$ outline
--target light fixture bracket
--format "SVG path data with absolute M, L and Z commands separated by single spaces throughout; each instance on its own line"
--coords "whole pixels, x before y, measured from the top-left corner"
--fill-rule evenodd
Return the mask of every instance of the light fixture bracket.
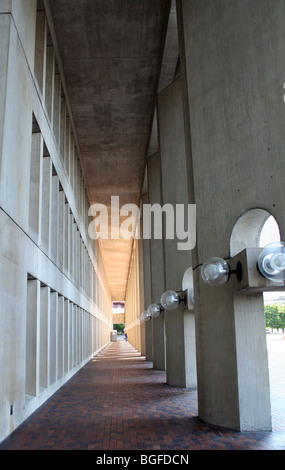
M 222 258 L 216 257 L 212 257 L 214 258 L 210 258 L 203 264 L 201 274 L 202 278 L 206 284 L 213 286 L 219 286 L 224 284 L 228 282 L 232 274 L 236 274 L 238 282 L 241 282 L 243 274 L 242 270 L 242 266 L 240 262 L 237 262 L 236 269 L 231 269 L 228 261 Z
M 236 274 L 238 282 L 240 282 L 242 281 L 243 273 L 242 265 L 240 261 L 238 261 L 235 270 L 230 269 L 229 274 L 229 279 L 232 274 Z
M 187 303 L 187 296 L 185 291 L 177 291 L 177 293 L 179 296 L 179 304 L 183 302 L 184 302 L 185 306 Z

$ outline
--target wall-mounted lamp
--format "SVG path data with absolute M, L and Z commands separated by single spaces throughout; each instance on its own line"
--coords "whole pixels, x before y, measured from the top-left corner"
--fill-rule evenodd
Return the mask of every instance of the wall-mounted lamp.
M 184 292 L 168 291 L 166 291 L 166 292 L 162 294 L 160 302 L 161 302 L 162 307 L 166 310 L 175 310 L 182 301 L 186 304 L 186 296 Z
M 153 318 L 158 317 L 163 310 L 165 310 L 160 306 L 162 305 L 156 304 L 152 304 L 148 307 L 147 311 L 149 315 Z
M 229 264 L 223 258 L 213 257 L 208 260 L 204 263 L 202 267 L 201 274 L 203 281 L 208 284 L 213 286 L 217 286 L 225 284 L 229 279 L 232 274 L 236 274 L 238 282 L 241 282 L 242 278 L 242 267 L 240 262 L 237 263 L 236 270 L 231 270 Z
M 257 266 L 259 273 L 264 277 L 274 282 L 285 282 L 285 242 L 277 242 L 268 244 L 262 251 L 258 259 Z
M 149 321 L 151 317 L 149 313 L 146 311 L 144 311 L 140 316 L 140 321 L 142 321 L 140 322 Z

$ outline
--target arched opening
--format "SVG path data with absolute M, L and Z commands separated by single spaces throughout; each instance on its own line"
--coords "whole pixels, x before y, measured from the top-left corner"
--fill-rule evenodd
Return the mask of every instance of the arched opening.
M 230 253 L 232 257 L 246 248 L 253 247 L 260 247 L 261 237 L 263 241 L 269 239 L 268 230 L 268 222 L 270 227 L 275 223 L 272 220 L 276 222 L 269 212 L 259 208 L 257 209 L 252 209 L 243 214 L 237 221 L 233 229 L 230 242 Z
M 285 386 L 285 292 L 275 291 L 263 293 L 266 327 L 266 335 L 269 371 L 273 429 L 280 428 L 285 429 L 285 412 L 283 411 L 285 407 L 285 401 L 283 397 L 283 393 Z M 248 211 L 239 218 L 234 227 L 230 242 L 230 250 L 231 256 L 234 256 L 245 248 L 254 247 L 258 247 L 262 248 L 270 243 L 280 241 L 280 232 L 278 224 L 274 217 L 268 212 L 262 209 L 253 209 Z
M 191 266 L 187 268 L 183 276 L 182 281 L 182 290 L 193 289 L 194 284 L 193 283 L 193 270 L 192 266 Z

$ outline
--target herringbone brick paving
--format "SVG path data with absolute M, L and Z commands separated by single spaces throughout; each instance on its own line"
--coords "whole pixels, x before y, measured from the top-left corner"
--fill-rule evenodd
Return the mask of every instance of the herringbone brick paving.
M 129 343 L 119 341 L 109 345 L 80 371 L 54 395 L 9 437 L 0 446 L 0 450 L 218 450 L 278 450 L 285 449 L 285 426 L 280 425 L 271 433 L 239 433 L 202 423 L 197 416 L 197 395 L 196 390 L 168 386 L 165 382 L 165 373 L 152 369 L 152 363 L 145 361 Z

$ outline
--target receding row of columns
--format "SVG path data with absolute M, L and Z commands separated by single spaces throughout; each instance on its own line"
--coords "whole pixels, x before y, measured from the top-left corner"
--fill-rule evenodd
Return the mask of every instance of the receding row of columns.
M 242 431 L 271 431 L 271 414 L 264 311 L 262 288 L 257 292 L 248 288 L 241 290 L 235 275 L 224 286 L 212 287 L 205 284 L 201 277 L 201 267 L 208 258 L 215 256 L 231 260 L 231 236 L 238 219 L 252 208 L 261 208 L 275 217 L 279 224 L 281 239 L 285 228 L 283 188 L 283 181 L 280 175 L 284 170 L 284 140 L 279 125 L 284 112 L 282 71 L 284 67 L 284 57 L 279 56 L 273 64 L 271 59 L 285 40 L 285 14 L 280 1 L 273 3 L 254 1 L 249 4 L 242 1 L 219 3 L 177 0 L 177 10 L 181 76 L 159 94 L 157 105 L 158 151 L 149 156 L 147 163 L 147 189 L 142 198 L 143 203 L 195 204 L 197 212 L 196 223 L 196 244 L 193 250 L 177 251 L 177 240 L 143 240 L 144 254 L 144 310 L 152 303 L 159 303 L 162 293 L 168 289 L 181 291 L 183 287 L 183 276 L 187 268 L 192 268 L 195 305 L 195 311 L 191 313 L 181 306 L 176 311 L 166 312 L 144 324 L 146 336 L 146 357 L 152 360 L 154 368 L 166 370 L 167 383 L 180 386 L 197 386 L 199 416 L 207 422 Z M 240 233 L 239 245 L 247 250 L 246 236 Z
M 87 216 L 89 205 L 87 192 L 84 180 L 77 147 L 73 126 L 70 116 L 62 78 L 60 72 L 55 49 L 49 28 L 45 11 L 37 11 L 36 24 L 36 38 L 34 66 L 35 78 L 38 85 L 42 104 L 46 112 L 61 159 L 75 196 L 76 203 L 86 229 L 87 231 L 88 220 Z
M 159 94 L 157 108 L 157 118 L 159 133 L 159 151 L 148 158 L 147 165 L 147 175 L 148 191 L 143 198 L 151 205 L 158 204 L 162 207 L 167 204 L 171 204 L 174 208 L 174 215 L 176 206 L 182 203 L 187 211 L 188 199 L 188 190 L 183 112 L 181 78 L 179 78 Z M 154 368 L 166 371 L 167 382 L 171 385 L 186 387 L 197 387 L 196 368 L 195 339 L 194 314 L 185 308 L 185 304 L 181 304 L 174 312 L 163 311 L 160 316 L 151 320 L 152 325 L 146 325 L 147 330 L 152 327 L 152 340 L 153 362 Z M 159 303 L 161 295 L 167 290 L 182 291 L 184 273 L 192 264 L 190 250 L 178 250 L 178 244 L 180 240 L 175 232 L 175 237 L 171 239 L 144 240 L 145 256 L 145 263 L 149 268 L 151 285 L 146 281 L 145 291 L 150 289 L 148 296 L 152 303 Z M 187 226 L 187 212 L 185 212 L 185 218 Z
M 44 142 L 42 135 L 38 126 L 36 126 L 37 132 L 33 132 L 32 137 L 31 168 L 30 200 L 29 205 L 29 220 L 30 234 L 35 242 L 73 282 L 77 285 L 92 298 L 96 296 L 96 291 L 98 290 L 97 281 L 92 263 L 77 223 L 71 209 L 47 148 Z
M 69 373 L 91 356 L 92 352 L 101 346 L 100 330 L 97 325 L 98 320 L 83 309 L 38 280 L 28 277 L 27 282 L 26 344 L 26 370 L 25 377 L 26 381 L 25 390 L 27 400 L 36 397 L 46 389 Z

